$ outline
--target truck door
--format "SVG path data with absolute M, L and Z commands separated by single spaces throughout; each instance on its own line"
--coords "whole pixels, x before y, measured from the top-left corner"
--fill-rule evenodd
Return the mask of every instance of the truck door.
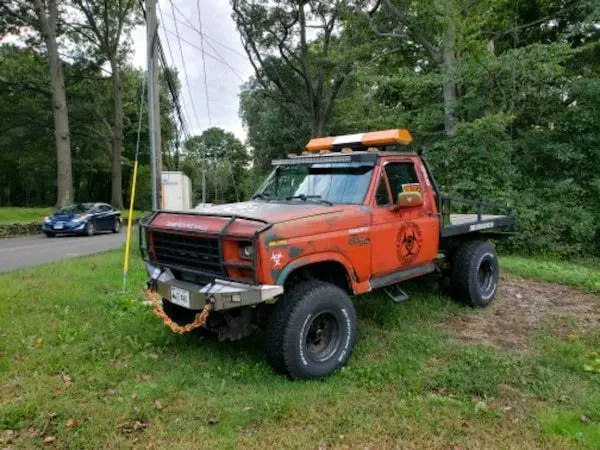
M 428 180 L 423 178 L 425 173 L 416 170 L 415 163 L 411 158 L 397 161 L 392 160 L 384 163 L 372 203 L 371 246 L 372 253 L 371 264 L 373 277 L 379 276 L 432 262 L 437 256 L 439 233 L 439 220 L 434 211 L 433 199 L 430 194 Z M 396 205 L 398 194 L 418 190 L 423 196 L 424 201 L 423 205 L 399 209 Z

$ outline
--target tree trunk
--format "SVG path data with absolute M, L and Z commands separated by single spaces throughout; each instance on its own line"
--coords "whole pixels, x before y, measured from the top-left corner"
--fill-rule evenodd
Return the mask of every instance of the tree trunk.
M 455 25 L 452 18 L 448 16 L 448 26 L 444 43 L 443 64 L 444 79 L 443 86 L 444 112 L 444 130 L 447 137 L 453 137 L 455 133 L 455 124 L 454 109 L 456 98 L 456 83 L 454 79 L 453 69 L 455 64 Z
M 35 9 L 39 20 L 42 33 L 48 52 L 50 83 L 55 131 L 55 135 L 57 158 L 57 206 L 61 207 L 73 202 L 73 190 L 71 156 L 69 126 L 63 68 L 58 53 L 58 47 L 56 39 L 56 29 L 58 13 L 57 5 L 55 0 L 48 1 L 48 13 L 41 0 L 35 0 Z
M 122 87 L 118 65 L 115 54 L 111 60 L 111 66 L 113 89 L 114 113 L 114 120 L 112 141 L 111 164 L 112 179 L 111 198 L 112 206 L 118 209 L 123 209 L 122 188 L 122 168 L 121 164 L 123 141 L 123 110 Z
M 495 82 L 495 78 L 493 74 L 491 74 L 486 77 L 486 81 L 487 101 L 488 104 L 486 114 L 488 116 L 493 114 L 494 108 L 493 90 Z M 487 43 L 487 49 L 490 55 L 493 57 L 495 56 L 495 42 L 493 37 L 489 37 Z

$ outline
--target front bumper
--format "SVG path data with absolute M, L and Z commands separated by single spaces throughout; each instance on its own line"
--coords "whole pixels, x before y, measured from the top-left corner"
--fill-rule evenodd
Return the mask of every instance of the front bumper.
M 55 228 L 55 223 L 51 222 L 44 222 L 42 226 L 42 231 L 46 232 L 59 233 L 79 233 L 84 231 L 86 224 L 87 226 L 87 220 L 82 222 L 63 222 L 61 228 Z
M 156 292 L 164 299 L 171 301 L 171 288 L 176 287 L 188 291 L 190 295 L 189 310 L 202 310 L 207 303 L 212 303 L 214 312 L 264 303 L 272 303 L 277 296 L 283 294 L 283 286 L 275 285 L 253 285 L 225 280 L 216 279 L 211 283 L 204 286 L 176 279 L 168 268 L 161 268 L 145 262 L 146 268 L 150 277 L 148 282 L 150 290 Z

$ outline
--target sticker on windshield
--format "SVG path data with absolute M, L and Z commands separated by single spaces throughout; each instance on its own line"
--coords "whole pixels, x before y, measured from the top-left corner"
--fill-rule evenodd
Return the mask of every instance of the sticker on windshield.
M 418 183 L 408 183 L 406 184 L 402 184 L 402 188 L 403 192 L 421 192 L 420 184 Z
M 422 245 L 422 233 L 419 226 L 413 222 L 406 222 L 401 225 L 397 235 L 396 243 L 397 257 L 401 264 L 408 265 L 414 262 L 420 252 Z

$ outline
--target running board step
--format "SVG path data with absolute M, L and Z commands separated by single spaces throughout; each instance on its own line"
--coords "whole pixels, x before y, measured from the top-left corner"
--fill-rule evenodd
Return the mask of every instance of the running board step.
M 402 290 L 398 284 L 396 284 L 383 289 L 386 294 L 396 303 L 401 303 L 405 301 L 409 298 L 408 294 Z

